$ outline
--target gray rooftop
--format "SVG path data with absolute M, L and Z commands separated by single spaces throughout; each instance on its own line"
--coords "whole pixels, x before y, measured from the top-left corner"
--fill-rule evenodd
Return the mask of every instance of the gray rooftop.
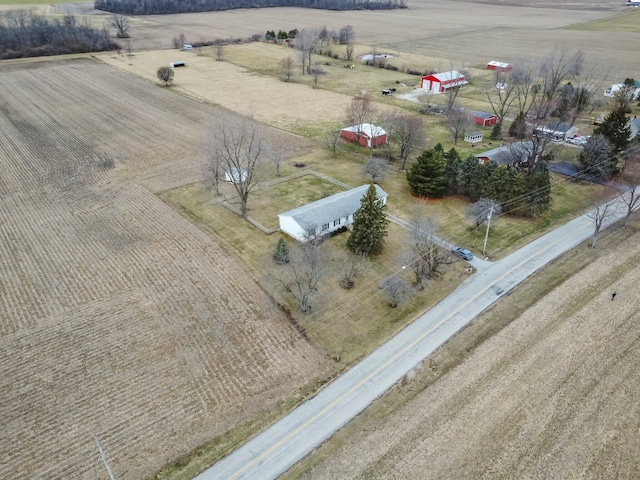
M 360 202 L 370 185 L 363 185 L 350 190 L 338 193 L 278 215 L 292 217 L 303 229 L 307 230 L 325 224 L 352 214 L 360 207 Z M 388 194 L 377 185 L 375 185 L 378 198 L 386 198 Z
M 499 147 L 491 150 L 476 154 L 476 158 L 481 157 L 486 157 L 500 165 L 510 165 L 518 161 L 523 162 L 528 160 L 534 150 L 533 141 L 528 141 L 526 142 L 517 142 L 512 144 Z

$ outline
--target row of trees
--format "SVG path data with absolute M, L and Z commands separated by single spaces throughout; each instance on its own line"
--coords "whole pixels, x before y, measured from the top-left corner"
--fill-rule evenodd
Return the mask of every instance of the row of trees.
M 87 21 L 79 22 L 71 15 L 66 15 L 59 19 L 51 19 L 23 10 L 7 11 L 0 19 L 0 58 L 4 59 L 63 54 L 87 52 L 93 52 L 119 49 L 118 45 L 112 41 L 107 29 L 93 29 Z
M 472 156 L 463 161 L 455 148 L 446 153 L 440 143 L 435 147 L 422 152 L 407 173 L 407 178 L 412 194 L 425 198 L 440 198 L 447 194 L 459 194 L 467 196 L 474 202 L 482 198 L 492 199 L 499 203 L 504 213 L 522 216 L 538 216 L 551 208 L 550 177 L 546 162 L 538 162 L 538 168 L 530 171 L 506 165 L 499 165 L 492 161 L 485 164 L 479 163 L 476 157 Z
M 94 5 L 96 9 L 120 14 L 133 15 L 147 15 L 203 12 L 208 11 L 219 11 L 246 8 L 295 7 L 335 10 L 373 10 L 407 8 L 407 0 L 201 0 L 197 2 L 189 0 L 95 0 Z

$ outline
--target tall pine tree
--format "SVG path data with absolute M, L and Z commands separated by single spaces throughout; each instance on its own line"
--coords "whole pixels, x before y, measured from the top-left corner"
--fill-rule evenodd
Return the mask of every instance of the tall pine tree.
M 356 254 L 363 255 L 379 254 L 382 249 L 387 232 L 389 222 L 384 211 L 384 205 L 383 200 L 378 197 L 375 186 L 371 184 L 366 193 L 362 198 L 359 209 L 354 214 L 354 220 L 351 233 L 347 241 L 347 247 Z
M 444 196 L 447 188 L 447 178 L 446 161 L 442 147 L 423 151 L 407 173 L 407 179 L 412 193 L 421 197 L 440 198 Z
M 626 113 L 626 108 L 622 106 L 608 113 L 601 125 L 594 129 L 594 134 L 603 136 L 608 139 L 614 148 L 616 153 L 620 153 L 624 151 L 629 143 L 630 129 L 628 125 L 629 118 Z

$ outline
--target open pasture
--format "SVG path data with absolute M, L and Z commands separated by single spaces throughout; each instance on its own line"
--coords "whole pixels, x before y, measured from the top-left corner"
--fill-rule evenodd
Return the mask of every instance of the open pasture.
M 158 469 L 234 428 L 257 419 L 264 419 L 325 370 L 324 356 L 305 341 L 237 259 L 150 192 L 198 180 L 197 154 L 203 124 L 220 111 L 92 61 L 49 62 L 36 68 L 3 67 L 0 94 L 3 100 L 0 112 L 2 175 L 0 179 L 0 270 L 2 277 L 0 304 L 0 477 L 7 479 L 40 478 L 107 479 L 92 434 L 98 434 L 116 478 L 133 480 L 153 475 Z

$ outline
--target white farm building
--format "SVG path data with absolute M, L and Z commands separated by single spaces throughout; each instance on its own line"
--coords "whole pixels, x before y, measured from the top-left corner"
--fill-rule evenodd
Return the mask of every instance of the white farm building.
M 303 242 L 318 235 L 325 235 L 344 226 L 350 225 L 353 221 L 353 215 L 360 206 L 361 199 L 367 192 L 369 185 L 362 186 L 327 197 L 278 215 L 280 230 L 299 241 Z M 377 196 L 386 205 L 387 193 L 375 184 Z

